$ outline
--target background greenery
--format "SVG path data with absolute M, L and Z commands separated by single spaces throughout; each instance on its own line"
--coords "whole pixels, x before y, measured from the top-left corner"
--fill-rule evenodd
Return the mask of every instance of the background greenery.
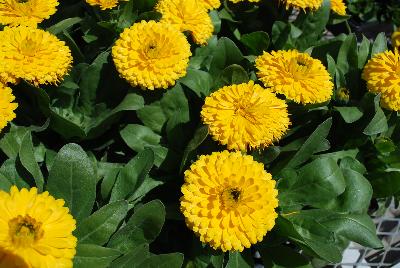
M 330 12 L 330 1 L 325 1 L 321 9 L 289 18 L 291 12 L 275 1 L 263 1 L 257 5 L 246 3 L 232 4 L 225 1 L 221 9 L 211 12 L 216 33 L 203 48 L 192 45 L 193 53 L 187 75 L 169 90 L 145 91 L 132 87 L 118 76 L 110 56 L 110 49 L 122 30 L 137 21 L 161 18 L 159 13 L 153 11 L 156 0 L 132 0 L 111 11 L 101 11 L 78 0 L 61 1 L 56 14 L 40 25 L 66 42 L 74 55 L 74 66 L 69 76 L 58 86 L 35 87 L 23 82 L 14 88 L 19 106 L 16 119 L 8 129 L 2 132 L 0 142 L 0 188 L 7 191 L 14 183 L 19 187 L 35 186 L 65 200 L 77 222 L 75 236 L 79 239 L 75 267 L 225 267 L 253 267 L 252 252 L 259 251 L 265 267 L 318 267 L 330 262 L 340 262 L 342 252 L 351 240 L 368 247 L 379 248 L 383 246 L 375 234 L 375 227 L 368 213 L 372 214 L 393 196 L 398 199 L 400 191 L 400 116 L 395 112 L 384 110 L 379 106 L 379 97 L 368 93 L 360 76 L 363 67 L 370 57 L 387 49 L 387 39 L 384 33 L 368 38 L 354 28 L 352 22 L 367 23 L 372 21 L 399 24 L 399 8 L 395 0 L 386 5 L 370 0 L 352 0 L 349 5 L 350 16 L 340 17 Z M 335 94 L 329 103 L 304 106 L 289 102 L 289 110 L 293 124 L 291 129 L 280 143 L 253 154 L 278 181 L 280 207 L 276 227 L 255 247 L 242 253 L 232 252 L 225 254 L 203 245 L 186 226 L 179 210 L 180 188 L 183 182 L 183 171 L 200 155 L 224 149 L 209 137 L 207 128 L 201 124 L 199 114 L 204 98 L 221 86 L 256 80 L 254 58 L 265 51 L 292 48 L 305 51 L 325 64 L 335 83 Z M 339 98 L 336 92 L 343 88 L 349 89 L 350 99 Z M 327 38 L 327 28 L 334 34 Z

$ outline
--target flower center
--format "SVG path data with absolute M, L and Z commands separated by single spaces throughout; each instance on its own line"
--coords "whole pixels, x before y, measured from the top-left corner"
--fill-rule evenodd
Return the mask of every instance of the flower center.
M 145 49 L 145 53 L 148 58 L 153 59 L 158 58 L 160 55 L 159 51 L 160 51 L 155 43 L 149 43 Z
M 28 215 L 24 216 L 19 215 L 18 217 L 12 219 L 8 222 L 9 228 L 9 234 L 13 243 L 17 247 L 27 247 L 31 245 L 43 237 L 44 233 L 43 229 L 41 227 L 42 223 L 38 222 L 33 218 Z
M 292 59 L 289 66 L 289 71 L 294 79 L 299 80 L 305 79 L 308 77 L 304 76 L 309 72 L 311 64 L 309 60 L 302 55 L 301 55 L 296 58 Z
M 231 187 L 233 188 L 228 188 L 223 191 L 222 194 L 222 202 L 225 208 L 236 208 L 242 198 L 242 194 L 243 194 L 241 189 L 237 187 Z
M 39 48 L 40 44 L 31 38 L 28 37 L 23 43 L 22 41 L 19 47 L 19 50 L 21 54 L 27 57 L 35 57 Z

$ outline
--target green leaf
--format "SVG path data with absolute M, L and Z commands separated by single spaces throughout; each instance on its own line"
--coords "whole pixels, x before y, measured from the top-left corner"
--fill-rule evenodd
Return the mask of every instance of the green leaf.
M 11 187 L 13 186 L 12 182 L 4 175 L 1 173 L 0 174 L 0 190 L 7 192 L 9 192 Z M 1 172 L 1 169 L 0 171 Z
M 136 8 L 141 12 L 150 11 L 154 8 L 157 2 L 157 0 L 133 0 L 134 6 Z
M 262 51 L 267 51 L 270 42 L 269 37 L 267 33 L 262 31 L 256 31 L 258 32 L 253 32 L 248 34 L 244 34 L 242 35 L 240 40 L 248 49 L 251 54 L 256 55 L 260 55 L 264 52 Z
M 293 168 L 298 166 L 308 160 L 317 150 L 321 145 L 321 143 L 325 143 L 331 127 L 332 125 L 332 120 L 333 119 L 329 118 L 318 126 L 315 131 L 311 134 L 298 151 L 290 160 L 286 166 L 286 168 Z
M 111 235 L 115 232 L 118 227 L 120 223 L 125 217 L 128 211 L 128 203 L 125 201 L 118 201 L 109 204 L 103 207 L 95 212 L 90 216 L 86 218 L 78 225 L 76 230 L 74 233 L 80 243 L 95 244 L 100 246 L 105 244 L 109 239 Z
M 357 121 L 363 116 L 363 112 L 357 107 L 334 107 L 335 110 L 338 111 L 346 123 L 352 123 Z
M 143 262 L 141 267 L 156 268 L 181 268 L 183 263 L 184 255 L 180 253 L 171 253 L 169 254 L 153 255 L 148 258 Z
M 281 206 L 290 206 L 297 203 L 304 205 L 311 205 L 315 207 L 321 207 L 344 192 L 346 184 L 341 170 L 334 159 L 323 157 L 317 159 L 301 168 L 298 172 L 297 177 L 285 177 L 279 180 L 278 184 L 279 194 L 279 198 Z
M 23 137 L 19 151 L 19 158 L 22 164 L 31 175 L 32 175 L 39 192 L 43 191 L 44 183 L 44 178 L 39 166 L 35 159 L 33 143 L 32 142 L 32 137 L 30 132 L 27 132 Z
M 225 37 L 223 37 L 218 40 L 217 46 L 211 55 L 213 56 L 210 67 L 210 71 L 211 75 L 220 73 L 224 69 L 228 66 L 234 64 L 238 64 L 244 59 L 242 53 L 233 41 Z
M 19 150 L 21 146 L 22 141 L 29 129 L 28 129 L 24 127 L 17 127 L 13 125 L 12 124 L 10 131 L 3 136 L 0 140 L 0 149 L 5 153 L 8 158 L 15 158 L 18 156 Z
M 372 46 L 371 52 L 371 56 L 372 58 L 375 54 L 383 52 L 387 50 L 387 37 L 386 39 L 385 33 L 382 32 L 378 34 Z
M 262 241 L 257 248 L 259 251 L 265 268 L 277 268 L 281 267 L 302 268 L 312 268 L 309 260 L 305 256 L 291 248 L 287 246 L 280 245 L 276 246 L 272 246 Z
M 132 205 L 134 205 L 141 201 L 142 198 L 149 192 L 153 189 L 164 183 L 162 181 L 154 180 L 154 179 L 150 177 L 146 177 L 142 183 L 138 186 L 136 190 L 132 195 L 128 197 L 128 202 Z
M 180 79 L 179 81 L 193 91 L 197 96 L 201 97 L 205 97 L 209 95 L 213 84 L 213 79 L 211 75 L 207 72 L 200 70 L 192 69 L 188 69 L 187 72 L 186 76 Z
M 236 84 L 246 83 L 249 81 L 249 77 L 247 73 L 242 66 L 235 64 L 234 64 L 225 68 L 221 74 L 221 84 L 216 85 L 216 88 L 219 88 L 225 85 L 229 85 Z
M 250 256 L 243 256 L 244 253 L 237 252 L 231 251 L 233 252 L 229 252 L 229 259 L 227 265 L 226 264 L 225 268 L 239 268 L 254 267 L 254 264 L 251 258 L 248 257 Z
M 118 176 L 115 184 L 111 194 L 110 203 L 118 200 L 122 200 L 134 193 L 138 186 L 143 182 L 145 178 L 148 174 L 153 166 L 154 162 L 154 152 L 150 149 L 145 149 L 137 154 L 120 172 Z
M 381 198 L 386 197 L 390 197 L 400 192 L 400 172 L 398 171 L 392 171 L 388 172 L 371 172 L 368 177 L 369 177 L 371 184 L 373 188 L 373 195 L 376 197 Z
M 208 135 L 208 126 L 203 125 L 198 128 L 197 129 L 192 139 L 188 144 L 184 152 L 182 159 L 180 168 L 180 172 L 184 172 L 183 171 L 186 166 L 187 162 L 192 154 L 193 155 L 194 155 L 194 151 L 202 144 L 207 137 Z
M 143 244 L 136 247 L 136 248 L 117 259 L 111 263 L 110 268 L 138 268 L 143 267 L 142 264 L 146 259 L 150 257 L 149 247 L 148 244 Z
M 78 23 L 82 22 L 83 19 L 79 17 L 71 17 L 73 18 L 68 18 L 59 22 L 48 28 L 47 29 L 46 31 L 51 33 L 55 35 L 57 35 L 59 34 Z
M 149 127 L 152 130 L 158 133 L 161 133 L 163 127 L 167 120 L 166 115 L 165 115 L 161 106 L 161 102 L 159 100 L 148 105 L 146 105 L 141 109 L 137 111 L 137 115 L 139 119 L 143 122 L 145 126 Z
M 96 179 L 91 161 L 88 157 L 83 149 L 78 144 L 68 144 L 61 148 L 53 162 L 49 174 L 47 185 L 47 189 L 54 197 L 64 199 L 72 214 L 78 223 L 89 216 L 92 210 L 96 195 Z
M 137 209 L 133 215 L 123 227 L 116 233 L 112 236 L 108 245 L 110 247 L 115 248 L 121 251 L 126 252 L 130 251 L 139 245 L 143 243 L 151 243 L 157 237 L 160 232 L 165 220 L 165 209 L 163 204 L 158 200 L 154 200 L 145 204 Z
M 366 38 L 363 34 L 363 39 L 358 49 L 358 69 L 363 69 L 368 58 L 370 50 L 370 42 L 368 38 Z
M 114 259 L 118 258 L 122 254 L 118 250 L 107 248 L 92 244 L 81 244 L 79 243 L 77 247 L 77 251 L 76 255 L 74 259 L 74 267 L 79 268 L 107 268 Z
M 352 35 L 348 35 L 342 44 L 340 48 L 336 64 L 338 69 L 344 74 L 346 74 L 349 70 L 350 69 L 355 67 L 358 66 L 357 45 L 357 40 L 355 34 L 350 34 Z
M 388 126 L 387 119 L 384 112 L 383 111 L 380 106 L 380 95 L 378 95 L 374 98 L 375 108 L 375 114 L 371 121 L 365 128 L 363 132 L 365 134 L 370 136 L 382 133 L 388 130 Z
M 135 21 L 138 16 L 138 11 L 134 9 L 134 0 L 130 0 L 130 1 L 126 3 L 122 9 L 122 10 L 118 19 L 118 22 L 117 27 L 122 30 L 125 28 L 130 27 Z

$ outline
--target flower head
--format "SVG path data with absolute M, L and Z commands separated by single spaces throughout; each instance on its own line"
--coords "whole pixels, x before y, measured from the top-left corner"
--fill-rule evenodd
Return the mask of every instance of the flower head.
M 346 15 L 346 6 L 343 0 L 331 0 L 331 10 L 339 15 L 343 16 Z
M 0 0 L 0 24 L 7 25 L 15 26 L 20 25 L 26 25 L 35 26 L 39 23 L 48 18 L 56 12 L 56 8 L 59 4 L 58 0 Z
M 371 59 L 368 62 L 364 68 L 362 75 L 363 79 L 367 82 L 367 86 L 368 90 L 374 93 L 381 94 L 381 102 L 382 106 L 395 111 L 400 111 L 400 53 L 396 50 L 394 51 L 388 51 L 377 54 Z
M 98 6 L 103 10 L 110 9 L 116 7 L 120 1 L 129 1 L 127 0 L 86 0 L 87 3 L 92 6 Z
M 0 259 L 0 263 L 5 260 L 18 258 L 23 260 L 30 267 L 72 267 L 72 260 L 75 254 L 75 248 L 78 240 L 71 234 L 75 229 L 75 221 L 69 213 L 68 208 L 64 207 L 64 201 L 59 199 L 55 199 L 46 192 L 39 194 L 36 188 L 18 190 L 14 185 L 8 193 L 0 191 L 0 256 L 3 255 Z
M 221 3 L 221 1 L 219 0 L 199 0 L 200 3 L 203 4 L 204 7 L 208 10 L 216 9 L 220 7 Z
M 201 114 L 204 123 L 209 126 L 209 130 L 214 139 L 225 145 L 230 149 L 246 151 L 249 148 L 257 148 L 267 146 L 280 139 L 287 130 L 290 123 L 286 102 L 277 98 L 273 93 L 250 81 L 249 83 L 227 86 L 220 89 L 206 98 Z
M 139 23 L 136 23 L 130 28 L 124 30 L 120 37 L 116 42 L 112 50 L 113 59 L 117 69 L 121 76 L 127 80 L 133 86 L 138 86 L 149 89 L 162 88 L 166 89 L 170 86 L 174 85 L 176 80 L 182 77 L 186 74 L 186 69 L 191 55 L 190 46 L 183 33 L 179 32 L 176 28 L 170 25 L 153 21 L 143 21 Z
M 323 0 L 280 0 L 283 1 L 286 5 L 286 9 L 293 8 L 303 9 L 303 10 L 308 8 L 312 10 L 315 10 L 320 8 L 323 2 Z
M 185 173 L 185 182 L 181 190 L 183 194 L 181 198 L 181 210 L 185 218 L 188 227 L 197 234 L 202 242 L 210 244 L 214 249 L 231 250 L 241 251 L 262 240 L 266 233 L 273 228 L 277 214 L 274 209 L 278 206 L 277 192 L 275 188 L 275 182 L 270 174 L 265 171 L 263 164 L 257 162 L 250 156 L 235 152 L 223 151 L 200 157 Z
M 295 50 L 285 51 L 278 51 L 266 52 L 256 59 L 256 66 L 258 70 L 257 75 L 266 87 L 270 87 L 272 91 L 284 95 L 289 99 L 299 103 L 307 104 L 310 103 L 321 103 L 329 100 L 333 92 L 333 84 L 330 76 L 323 64 L 318 60 L 305 53 L 301 53 Z
M 173 25 L 183 32 L 186 31 L 190 32 L 192 36 L 195 43 L 202 45 L 206 44 L 208 39 L 212 36 L 213 30 L 213 25 L 211 19 L 203 5 L 200 1 L 196 0 L 160 0 L 156 6 L 156 10 L 160 12 L 162 16 L 161 22 L 165 22 L 169 24 Z
M 10 122 L 16 117 L 14 110 L 18 107 L 18 104 L 13 102 L 15 98 L 12 93 L 11 88 L 4 86 L 0 83 L 0 131 Z
M 397 31 L 393 32 L 392 37 L 391 35 L 392 45 L 394 48 L 400 49 L 400 28 L 398 28 Z
M 0 78 L 4 84 L 8 82 L 14 83 L 19 79 L 23 79 L 36 85 L 43 84 L 56 84 L 61 81 L 70 69 L 72 62 L 72 58 L 70 50 L 66 45 L 55 36 L 43 30 L 27 27 L 20 26 L 15 28 L 6 27 L 0 34 L 0 69 Z

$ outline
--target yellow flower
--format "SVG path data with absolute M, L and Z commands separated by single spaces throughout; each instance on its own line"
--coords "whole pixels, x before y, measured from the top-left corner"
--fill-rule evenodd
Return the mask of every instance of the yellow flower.
M 336 98 L 341 101 L 348 102 L 350 98 L 350 92 L 347 88 L 341 87 L 343 88 L 339 88 L 336 93 Z
M 296 102 L 305 104 L 312 103 L 321 103 L 329 100 L 333 92 L 333 84 L 330 76 L 323 64 L 318 60 L 313 58 L 305 53 L 301 53 L 295 50 L 285 51 L 278 51 L 266 52 L 256 59 L 256 66 L 258 70 L 257 75 L 266 87 L 270 87 L 273 91 L 286 96 L 287 98 Z
M 323 0 L 280 0 L 286 4 L 286 9 L 292 8 L 305 9 L 310 8 L 311 10 L 315 10 L 320 8 L 323 2 Z
M 199 0 L 199 2 L 203 4 L 204 7 L 208 10 L 216 9 L 219 8 L 221 4 L 220 0 Z
M 35 26 L 39 23 L 48 18 L 56 12 L 56 8 L 60 3 L 56 0 L 0 0 L 0 24 L 7 25 L 15 26 L 20 25 L 28 25 Z
M 190 46 L 183 33 L 179 32 L 176 28 L 167 24 L 153 21 L 143 21 L 139 23 L 136 23 L 130 28 L 124 30 L 112 49 L 112 53 L 115 65 L 120 75 L 128 81 L 133 86 L 138 86 L 149 89 L 162 88 L 166 89 L 170 86 L 174 85 L 176 80 L 186 75 L 186 69 L 191 55 Z
M 165 22 L 173 25 L 183 32 L 186 31 L 190 32 L 193 38 L 194 42 L 201 45 L 205 45 L 207 41 L 212 35 L 214 28 L 211 19 L 203 5 L 199 1 L 195 0 L 160 0 L 156 6 L 156 10 L 162 14 L 161 22 Z
M 331 10 L 339 15 L 343 16 L 346 15 L 346 6 L 343 0 L 331 0 Z
M 15 28 L 6 27 L 0 34 L 0 77 L 3 83 L 9 82 L 14 83 L 19 79 L 23 79 L 36 85 L 43 84 L 58 84 L 71 68 L 72 58 L 70 50 L 66 45 L 55 36 L 43 30 L 20 26 Z
M 57 200 L 46 192 L 39 194 L 36 188 L 18 190 L 14 185 L 8 193 L 0 191 L 0 256 L 5 255 L 6 257 L 0 259 L 0 267 L 3 259 L 20 257 L 30 267 L 72 267 L 72 260 L 76 252 L 75 248 L 78 240 L 71 234 L 75 229 L 75 221 L 69 213 L 68 208 L 64 207 L 64 200 L 59 199 Z
M 392 46 L 395 48 L 399 48 L 400 50 L 400 28 L 398 28 L 397 31 L 394 32 L 391 37 L 392 41 Z
M 390 51 L 383 52 L 375 55 L 372 59 L 370 59 L 364 68 L 362 76 L 367 83 L 368 90 L 372 92 L 377 94 L 381 93 L 381 102 L 382 106 L 395 111 L 400 111 L 400 54 L 396 49 L 394 52 Z
M 14 112 L 14 111 L 18 106 L 18 104 L 13 102 L 15 98 L 12 93 L 11 88 L 4 86 L 0 83 L 0 131 L 5 127 L 6 127 L 8 123 L 12 121 L 16 116 Z
M 221 249 L 225 252 L 230 250 L 241 251 L 262 240 L 266 233 L 274 227 L 277 216 L 275 209 L 278 205 L 277 192 L 275 188 L 275 182 L 270 174 L 265 171 L 263 164 L 254 161 L 252 156 L 242 155 L 238 152 L 223 151 L 201 156 L 185 173 L 185 182 L 181 189 L 183 195 L 181 199 L 181 210 L 185 218 L 187 226 L 195 232 L 203 243 L 207 243 L 215 249 Z
M 103 10 L 110 9 L 116 7 L 120 1 L 129 1 L 127 0 L 86 0 L 87 3 L 92 6 L 98 6 Z
M 225 145 L 230 149 L 244 151 L 250 148 L 251 149 L 268 146 L 282 137 L 290 124 L 286 102 L 277 98 L 274 93 L 264 89 L 259 85 L 255 85 L 253 81 L 241 84 L 223 87 L 206 98 L 201 114 L 204 123 L 209 126 L 209 130 L 214 139 Z

